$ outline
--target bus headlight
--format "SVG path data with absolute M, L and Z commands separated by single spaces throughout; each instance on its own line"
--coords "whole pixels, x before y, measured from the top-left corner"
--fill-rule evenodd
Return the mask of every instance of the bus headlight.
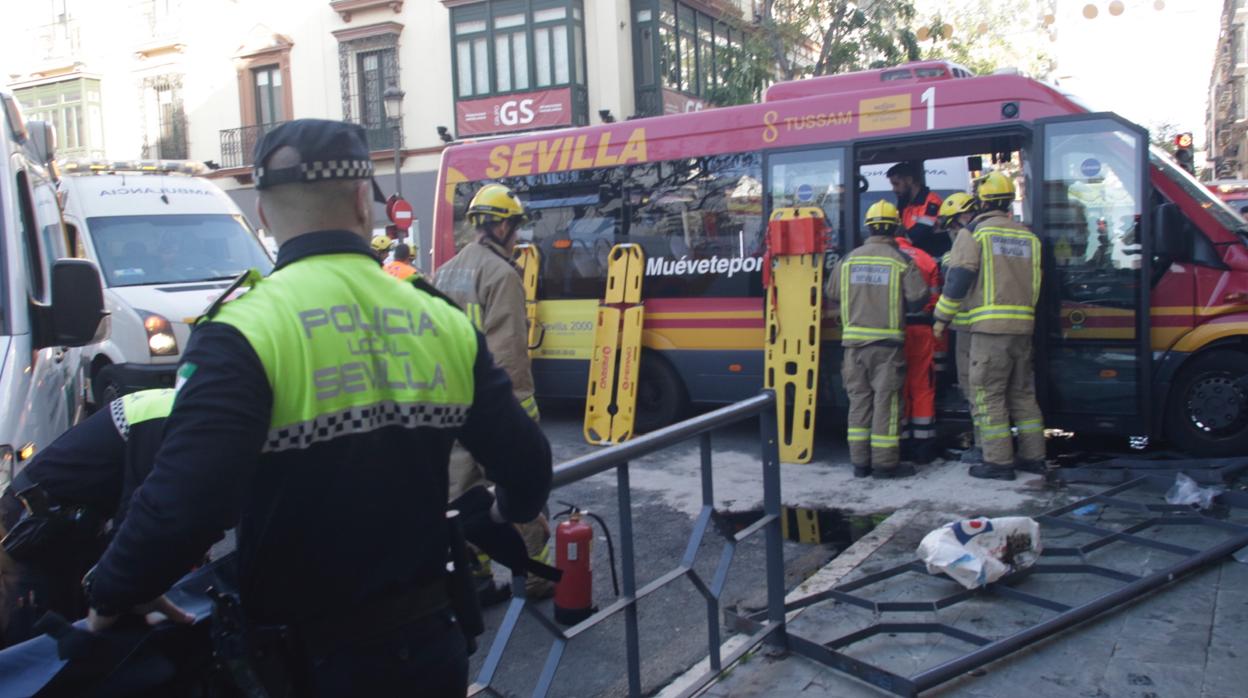
M 170 320 L 161 315 L 141 310 L 136 310 L 142 319 L 147 336 L 147 345 L 152 356 L 165 356 L 176 355 L 178 351 L 177 343 Z

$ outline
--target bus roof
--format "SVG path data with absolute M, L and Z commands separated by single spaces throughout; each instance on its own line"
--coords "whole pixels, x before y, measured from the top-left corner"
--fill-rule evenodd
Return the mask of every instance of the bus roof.
M 961 65 L 947 61 L 917 61 L 891 67 L 843 74 L 822 76 L 778 83 L 769 87 L 764 94 L 764 102 L 768 102 L 874 88 L 887 84 L 908 84 L 974 77 L 974 73 Z
M 992 126 L 1013 122 L 1029 122 L 1039 118 L 1087 112 L 1080 104 L 1044 83 L 1016 75 L 994 75 L 944 81 L 878 85 L 870 88 L 746 105 L 552 131 L 533 132 L 509 138 L 452 145 L 443 152 L 441 183 L 447 195 L 457 183 L 518 176 L 546 174 L 646 162 L 883 137 L 915 135 L 926 132 Z

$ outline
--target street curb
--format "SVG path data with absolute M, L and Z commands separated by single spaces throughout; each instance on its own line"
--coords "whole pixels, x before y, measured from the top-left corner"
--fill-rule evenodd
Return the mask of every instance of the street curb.
M 817 572 L 786 595 L 786 604 L 832 588 L 909 524 L 918 513 L 919 509 L 903 508 L 890 515 L 869 533 L 861 538 Z M 682 694 L 710 670 L 710 660 L 708 656 L 671 681 L 655 694 L 656 698 L 674 698 Z M 747 642 L 748 636 L 737 634 L 727 639 L 721 646 L 721 656 L 726 656 L 740 649 Z M 791 622 L 803 612 L 804 608 L 786 614 L 786 622 Z M 724 671 L 730 670 L 731 666 L 725 666 Z M 713 681 L 707 688 L 714 685 Z

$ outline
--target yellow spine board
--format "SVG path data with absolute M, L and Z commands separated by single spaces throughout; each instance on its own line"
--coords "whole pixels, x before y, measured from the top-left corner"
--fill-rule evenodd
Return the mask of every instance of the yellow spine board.
M 637 381 L 644 314 L 641 299 L 641 284 L 644 271 L 644 260 L 641 247 L 631 242 L 614 246 L 609 256 L 608 277 L 603 301 L 599 307 L 594 333 L 594 346 L 591 357 L 584 424 L 584 435 L 588 443 L 603 445 L 621 442 L 631 437 L 635 418 Z
M 540 344 L 541 336 L 541 328 L 537 316 L 538 305 L 537 296 L 538 281 L 540 269 L 540 252 L 536 246 L 525 243 L 516 246 L 515 251 L 516 263 L 520 270 L 525 297 L 526 320 L 528 331 L 528 345 L 530 358 Z
M 824 258 L 822 254 L 778 255 L 772 258 L 771 281 L 766 298 L 766 320 L 765 387 L 776 391 L 780 458 L 782 462 L 807 463 L 812 459 L 818 378 Z M 811 216 L 806 209 L 776 211 L 772 219 Z

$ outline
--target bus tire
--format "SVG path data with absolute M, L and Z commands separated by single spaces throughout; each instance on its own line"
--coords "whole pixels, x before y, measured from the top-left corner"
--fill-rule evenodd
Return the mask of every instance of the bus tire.
M 1227 457 L 1248 452 L 1248 355 L 1238 351 L 1223 349 L 1197 355 L 1183 367 L 1171 389 L 1166 416 L 1166 433 L 1170 441 L 1182 451 L 1197 457 Z
M 688 395 L 680 376 L 667 360 L 653 351 L 644 351 L 640 361 L 635 423 L 635 431 L 639 433 L 651 431 L 676 422 L 685 414 L 689 404 Z
M 110 363 L 104 362 L 95 368 L 91 379 L 92 389 L 92 411 L 106 407 L 114 400 L 122 395 L 122 388 L 116 380 Z

